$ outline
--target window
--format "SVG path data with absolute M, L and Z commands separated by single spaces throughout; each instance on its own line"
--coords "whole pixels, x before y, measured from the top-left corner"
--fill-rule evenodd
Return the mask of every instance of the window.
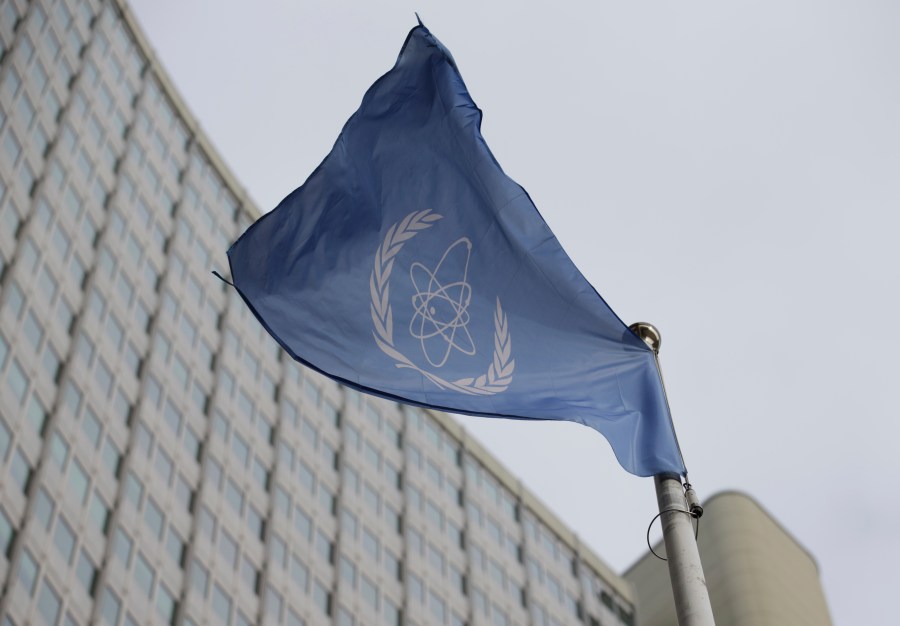
M 402 580 L 402 570 L 400 561 L 389 549 L 385 548 L 384 551 L 384 562 L 385 568 L 389 575 L 398 580 Z
M 424 587 L 421 579 L 416 575 L 410 572 L 407 577 L 407 584 L 410 599 L 420 604 L 424 603 Z
M 315 546 L 318 553 L 326 562 L 333 563 L 334 553 L 334 547 L 328 536 L 321 531 L 317 531 L 316 536 L 316 541 Z
M 334 495 L 324 484 L 320 484 L 318 495 L 319 503 L 323 510 L 327 511 L 334 515 L 336 511 L 336 499 Z
M 234 510 L 239 516 L 242 515 L 243 511 L 244 496 L 239 487 L 235 484 L 233 480 L 229 478 L 226 485 L 226 499 Z
M 64 468 L 68 457 L 69 447 L 65 440 L 58 432 L 54 432 L 51 441 L 51 456 L 61 472 Z
M 183 566 L 185 554 L 185 543 L 170 524 L 169 533 L 166 542 L 166 549 L 173 561 L 180 566 Z
M 105 443 L 102 454 L 103 461 L 107 468 L 113 476 L 117 476 L 119 470 L 121 459 L 121 454 L 115 444 L 110 437 L 107 437 Z
M 71 528 L 64 518 L 60 516 L 56 525 L 56 529 L 54 535 L 54 543 L 59 553 L 67 564 L 71 562 L 72 555 L 74 550 L 75 540 L 75 535 Z
M 192 563 L 191 570 L 191 579 L 193 587 L 202 597 L 205 597 L 207 593 L 209 580 L 209 574 L 207 569 L 195 558 Z
M 300 590 L 305 591 L 306 589 L 309 572 L 308 568 L 304 564 L 296 555 L 291 555 L 291 576 L 293 581 Z
M 24 494 L 27 490 L 31 474 L 31 467 L 21 449 L 17 447 L 10 467 L 10 475 Z
M 126 478 L 126 496 L 133 504 L 137 508 L 139 508 L 142 499 L 143 491 L 143 486 L 142 484 L 133 472 L 129 472 Z
M 156 599 L 157 612 L 167 624 L 172 624 L 176 613 L 177 603 L 171 592 L 167 588 L 164 584 L 160 584 Z
M 380 543 L 378 539 L 368 528 L 363 527 L 362 540 L 364 550 L 371 555 L 373 559 L 377 561 L 379 554 L 379 547 Z
M 265 531 L 265 522 L 261 514 L 257 511 L 253 505 L 248 505 L 247 522 L 252 534 L 261 540 L 263 539 Z
M 312 521 L 299 504 L 294 507 L 294 526 L 300 536 L 309 541 L 311 535 L 312 525 Z
M 114 546 L 114 552 L 125 568 L 128 567 L 131 555 L 133 545 L 133 541 L 121 528 L 117 528 Z
M 269 555 L 272 562 L 280 567 L 285 567 L 286 563 L 286 556 L 287 552 L 285 543 L 277 534 L 271 533 L 270 534 Z
M 244 581 L 254 594 L 258 594 L 259 590 L 260 574 L 254 563 L 245 555 L 241 560 L 241 565 L 240 572 L 242 580 Z
M 118 622 L 119 617 L 121 610 L 121 603 L 117 595 L 108 587 L 106 587 L 101 613 L 104 621 L 111 626 L 115 626 Z
M 89 597 L 93 597 L 95 591 L 95 587 L 97 576 L 97 570 L 95 565 L 86 552 L 82 549 L 80 553 L 78 563 L 76 569 L 76 576 L 84 588 L 85 591 Z
M 212 603 L 213 612 L 218 618 L 219 623 L 224 624 L 229 623 L 231 610 L 231 601 L 228 595 L 218 584 L 213 584 Z
M 433 590 L 429 590 L 429 609 L 437 624 L 444 624 L 446 617 L 446 605 L 443 599 L 438 596 Z
M 134 570 L 134 580 L 140 590 L 149 598 L 153 598 L 153 587 L 155 580 L 155 571 L 145 558 L 142 553 L 138 552 L 136 559 Z
M 37 604 L 38 611 L 43 618 L 46 624 L 56 624 L 59 616 L 61 605 L 61 601 L 60 597 L 45 578 L 42 585 Z
M 356 568 L 352 561 L 345 556 L 341 556 L 340 561 L 340 571 L 341 577 L 347 584 L 351 588 L 356 589 Z
M 24 549 L 21 555 L 19 564 L 18 577 L 19 581 L 27 592 L 27 596 L 31 596 L 34 592 L 34 588 L 37 576 L 37 565 L 34 559 L 28 550 Z
M 438 574 L 443 574 L 444 564 L 444 558 L 442 554 L 433 544 L 429 543 L 428 546 L 428 561 Z
M 44 530 L 49 530 L 52 519 L 55 506 L 54 502 L 42 486 L 36 495 L 34 509 L 33 513 L 36 519 L 40 522 L 41 526 Z M 0 532 L 0 541 L 4 537 Z M 0 520 L 1 525 L 3 520 Z M 0 547 L 6 547 L 1 545 Z
M 157 539 L 161 539 L 163 530 L 164 518 L 162 511 L 156 504 L 152 498 L 148 498 L 146 507 L 144 513 L 144 520 L 149 529 L 154 533 Z
M 90 508 L 90 517 L 99 531 L 105 535 L 107 531 L 110 513 L 109 509 L 99 493 L 95 489 Z
M 0 509 L 0 554 L 9 555 L 9 548 L 12 543 L 13 537 L 15 534 L 15 529 L 13 529 L 12 523 L 3 511 L 3 509 Z
M 331 604 L 331 594 L 323 584 L 317 580 L 314 582 L 313 597 L 315 603 L 324 614 L 330 616 L 332 611 Z
M 341 523 L 341 529 L 345 536 L 348 536 L 355 539 L 357 530 L 357 518 L 350 512 L 346 510 L 342 511 Z
M 283 606 L 283 598 L 271 585 L 267 585 L 266 592 L 266 603 L 265 607 L 267 615 L 273 617 L 275 621 L 280 620 L 280 618 Z

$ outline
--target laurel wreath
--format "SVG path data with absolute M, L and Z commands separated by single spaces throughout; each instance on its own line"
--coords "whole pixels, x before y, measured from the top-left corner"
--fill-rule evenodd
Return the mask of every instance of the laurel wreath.
M 493 356 L 486 373 L 476 377 L 449 381 L 420 368 L 394 347 L 392 309 L 389 296 L 390 290 L 389 280 L 396 256 L 406 242 L 441 219 L 441 215 L 427 209 L 410 214 L 390 227 L 376 252 L 374 267 L 370 277 L 371 309 L 374 339 L 381 350 L 396 361 L 396 367 L 412 369 L 429 379 L 440 388 L 453 390 L 470 395 L 492 395 L 505 391 L 511 383 L 516 361 L 511 358 L 511 338 L 507 319 L 498 297 L 493 317 L 495 327 Z

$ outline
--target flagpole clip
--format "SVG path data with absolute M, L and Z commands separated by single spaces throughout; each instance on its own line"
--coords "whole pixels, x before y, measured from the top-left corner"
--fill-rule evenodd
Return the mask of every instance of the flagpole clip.
M 683 485 L 684 489 L 684 494 L 688 510 L 691 516 L 696 519 L 702 517 L 704 511 L 699 499 L 690 482 L 685 481 Z

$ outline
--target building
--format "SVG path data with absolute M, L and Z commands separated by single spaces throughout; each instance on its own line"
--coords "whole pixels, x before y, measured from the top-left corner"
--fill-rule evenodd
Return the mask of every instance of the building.
M 283 355 L 235 294 L 209 275 L 211 267 L 225 267 L 224 249 L 259 213 L 218 157 L 180 98 L 121 0 L 0 0 L 0 503 L 0 625 L 37 624 L 156 624 L 419 625 L 632 625 L 634 613 L 630 585 L 616 575 L 453 421 L 444 416 L 359 395 L 296 365 Z
M 755 500 L 743 493 L 730 491 L 713 495 L 706 504 L 699 531 L 698 544 L 717 626 L 831 626 L 831 621 L 819 577 L 818 567 L 812 555 L 802 546 L 764 509 Z M 634 584 L 637 597 L 637 614 L 641 626 L 677 626 L 667 565 L 648 553 L 625 573 L 625 577 Z M 661 542 L 653 548 L 659 554 L 665 554 Z

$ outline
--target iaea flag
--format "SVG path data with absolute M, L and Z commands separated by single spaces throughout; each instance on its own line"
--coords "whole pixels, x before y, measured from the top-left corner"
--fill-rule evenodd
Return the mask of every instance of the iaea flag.
M 472 101 L 450 52 L 421 24 L 410 32 L 394 67 L 368 90 L 358 111 L 346 123 L 332 150 L 305 183 L 255 223 L 228 250 L 233 283 L 263 325 L 293 358 L 350 387 L 406 403 L 481 416 L 580 422 L 603 433 L 625 469 L 640 476 L 684 472 L 654 355 L 617 317 L 571 262 L 523 189 L 503 173 L 480 133 L 481 112 Z

